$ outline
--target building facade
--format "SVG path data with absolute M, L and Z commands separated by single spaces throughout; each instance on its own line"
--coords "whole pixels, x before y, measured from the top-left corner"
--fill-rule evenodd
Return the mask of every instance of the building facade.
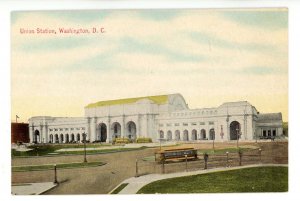
M 114 138 L 121 137 L 125 137 L 134 140 L 141 137 L 146 137 L 150 138 L 154 141 L 163 140 L 188 141 L 203 140 L 229 141 L 238 139 L 243 140 L 254 140 L 271 137 L 280 137 L 283 135 L 282 124 L 282 117 L 281 113 L 259 114 L 255 107 L 246 101 L 232 102 L 224 103 L 218 107 L 212 108 L 189 109 L 185 100 L 181 94 L 169 94 L 171 95 L 152 96 L 95 102 L 84 107 L 85 113 L 84 117 L 58 117 L 40 116 L 29 118 L 29 130 L 30 142 L 43 143 L 64 143 L 81 142 L 85 134 L 90 142 L 112 142 Z

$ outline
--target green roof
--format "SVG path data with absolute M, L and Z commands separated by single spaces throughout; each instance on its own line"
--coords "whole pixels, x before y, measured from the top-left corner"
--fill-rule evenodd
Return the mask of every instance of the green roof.
M 167 103 L 168 99 L 168 95 L 161 95 L 157 96 L 151 96 L 141 97 L 133 98 L 121 99 L 113 100 L 101 101 L 94 103 L 89 104 L 84 108 L 90 108 L 99 107 L 115 105 L 126 104 L 131 104 L 136 102 L 142 99 L 148 99 L 152 101 L 157 104 L 163 104 Z

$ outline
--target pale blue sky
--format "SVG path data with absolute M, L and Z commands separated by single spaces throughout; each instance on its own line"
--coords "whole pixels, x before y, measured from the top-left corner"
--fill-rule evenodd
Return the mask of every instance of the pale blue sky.
M 287 75 L 288 71 L 287 40 L 288 13 L 286 9 L 249 9 L 245 10 L 151 10 L 53 11 L 27 12 L 12 12 L 12 117 L 17 113 L 25 120 L 34 115 L 73 116 L 83 116 L 82 109 L 86 104 L 100 100 L 172 93 L 181 93 L 187 100 L 191 108 L 202 107 L 215 107 L 226 101 L 247 100 L 259 109 L 268 112 L 283 112 L 285 120 L 287 116 Z M 106 33 L 102 35 L 65 35 L 61 34 L 51 35 L 23 35 L 18 32 L 20 28 L 34 29 L 38 27 L 58 29 L 58 27 L 71 28 L 89 28 L 94 27 L 105 27 Z M 270 95 L 276 98 L 276 102 L 268 104 L 267 100 Z M 49 106 L 41 110 L 42 105 Z M 22 90 L 18 87 L 22 84 Z

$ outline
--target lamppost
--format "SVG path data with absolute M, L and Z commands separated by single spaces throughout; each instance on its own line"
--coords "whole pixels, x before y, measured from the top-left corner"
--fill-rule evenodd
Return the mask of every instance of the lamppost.
M 84 131 L 83 135 L 84 147 L 84 163 L 87 163 L 86 154 L 86 137 L 87 135 Z

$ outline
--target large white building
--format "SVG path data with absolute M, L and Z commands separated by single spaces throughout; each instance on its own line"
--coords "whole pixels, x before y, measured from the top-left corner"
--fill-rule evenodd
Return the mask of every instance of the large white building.
M 236 140 L 239 135 L 239 140 L 253 140 L 273 137 L 279 137 L 283 135 L 282 124 L 282 117 L 281 113 L 259 114 L 255 107 L 246 101 L 232 102 L 224 103 L 218 107 L 212 108 L 189 109 L 182 94 L 172 94 L 168 95 L 152 96 L 116 100 L 102 101 L 90 104 L 85 107 L 85 117 L 61 117 L 39 116 L 33 117 L 29 119 L 29 123 L 30 141 L 38 143 L 58 143 L 81 142 L 85 134 L 90 142 L 96 141 L 110 143 L 115 137 L 126 137 L 133 140 L 140 137 L 148 137 L 155 141 L 160 139 L 181 141 L 204 140 L 228 141 L 232 140 Z

